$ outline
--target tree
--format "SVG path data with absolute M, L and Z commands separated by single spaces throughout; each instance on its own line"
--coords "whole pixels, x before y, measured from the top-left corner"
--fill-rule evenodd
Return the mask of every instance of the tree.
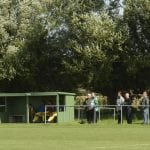
M 133 88 L 136 88 L 140 87 L 143 88 L 148 88 L 150 87 L 149 82 L 150 81 L 148 76 L 150 75 L 150 71 L 149 73 L 150 67 L 150 36 L 149 38 L 150 30 L 150 11 L 149 4 L 150 6 L 150 1 L 146 0 L 126 0 L 125 3 L 125 10 L 124 19 L 126 26 L 127 24 L 127 29 L 128 37 L 126 43 L 125 42 L 127 53 L 126 55 L 128 67 L 127 70 L 129 76 L 129 80 L 134 82 L 132 84 L 137 86 Z M 145 74 L 145 78 L 143 74 L 143 72 Z
M 122 36 L 120 31 L 116 32 L 117 25 L 107 14 L 103 9 L 104 3 L 103 1 L 81 1 L 77 0 L 73 2 L 69 1 L 54 0 L 48 1 L 44 0 L 40 1 L 32 1 L 27 0 L 23 1 L 15 1 L 16 3 L 9 1 L 11 5 L 11 11 L 9 11 L 15 23 L 15 28 L 13 28 L 12 33 L 14 34 L 12 42 L 17 50 L 15 54 L 13 50 L 13 55 L 16 59 L 11 59 L 16 62 L 10 63 L 14 70 L 13 79 L 11 82 L 16 90 L 18 90 L 15 83 L 24 83 L 23 90 L 29 90 L 26 88 L 31 87 L 31 90 L 71 90 L 79 86 L 83 86 L 89 88 L 99 89 L 99 87 L 107 86 L 110 81 L 110 75 L 112 70 L 111 66 L 113 61 L 118 57 L 118 53 L 122 53 L 121 46 L 123 42 Z M 10 47 L 9 41 L 6 47 Z M 10 59 L 7 59 L 6 63 L 8 63 Z M 7 12 L 9 10 L 6 6 Z

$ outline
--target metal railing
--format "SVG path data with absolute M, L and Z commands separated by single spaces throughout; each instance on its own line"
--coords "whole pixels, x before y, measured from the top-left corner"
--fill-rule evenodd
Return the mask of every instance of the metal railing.
M 45 118 L 46 118 L 46 111 L 48 107 L 55 107 L 56 111 L 56 112 L 60 113 L 58 112 L 63 112 L 63 114 L 64 112 L 63 117 L 65 121 L 65 117 L 70 115 L 70 112 L 73 107 L 74 111 L 76 111 L 77 115 L 77 120 L 79 120 L 83 119 L 83 114 L 82 114 L 83 112 L 86 113 L 86 108 L 90 107 L 87 105 L 76 105 L 72 106 L 60 105 L 45 105 Z M 118 106 L 120 110 L 121 120 L 121 125 L 123 122 L 123 118 L 125 114 L 124 109 L 128 109 L 126 108 L 129 107 L 136 110 L 137 108 L 138 107 L 134 108 L 136 107 L 132 105 L 99 105 L 95 107 L 99 108 L 98 109 L 98 111 L 99 117 L 98 115 L 98 120 L 101 121 L 102 115 L 102 110 L 107 110 L 112 111 L 113 120 L 115 121 L 117 116 L 116 113 L 118 113 L 117 110 Z M 149 123 L 149 109 L 150 105 L 146 106 L 148 108 L 148 115 L 147 117 L 148 121 L 148 125 Z M 145 106 L 146 105 L 139 105 L 138 108 L 144 108 Z M 94 110 L 94 112 L 94 118 L 96 118 L 95 116 L 96 114 Z M 45 119 L 45 125 L 47 122 L 47 120 Z M 142 112 L 141 110 L 141 116 L 143 116 Z M 63 111 L 60 110 L 63 108 Z M 75 115 L 74 118 L 76 118 Z M 58 116 L 59 118 L 59 113 Z

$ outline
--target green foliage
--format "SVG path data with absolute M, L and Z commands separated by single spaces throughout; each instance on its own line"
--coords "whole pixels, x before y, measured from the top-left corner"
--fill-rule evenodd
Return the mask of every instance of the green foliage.
M 101 105 L 107 105 L 108 103 L 108 101 L 107 96 L 101 95 L 103 94 L 98 94 L 97 97 L 99 105 L 103 106 Z M 75 105 L 83 105 L 85 101 L 85 98 L 86 100 L 87 96 L 76 96 L 75 99 Z
M 145 58 L 149 58 L 150 51 L 150 36 L 149 38 L 150 30 L 150 6 L 149 8 L 150 1 L 146 0 L 128 0 L 126 1 L 125 14 L 125 22 L 126 22 L 128 26 L 129 37 L 130 43 L 129 40 L 131 50 L 130 51 L 130 55 L 137 57 L 137 59 Z
M 134 81 L 136 85 L 140 86 L 140 88 L 149 88 L 149 77 L 148 77 L 150 74 L 149 69 L 150 71 L 150 36 L 149 38 L 150 31 L 150 9 L 149 4 L 150 6 L 150 1 L 146 0 L 126 0 L 124 20 L 127 26 L 127 30 L 128 34 L 127 40 L 125 44 L 126 44 L 127 53 L 126 57 L 127 59 L 127 63 L 128 67 L 127 68 L 127 73 L 131 76 L 129 77 L 134 78 Z M 145 77 L 143 79 L 143 73 Z
M 117 0 L 110 0 L 109 6 L 106 7 L 106 5 L 103 0 L 96 1 L 96 0 L 40 0 L 25 0 L 21 1 L 17 0 L 6 0 L 0 2 L 0 72 L 1 91 L 50 91 L 54 90 L 73 91 L 77 88 L 81 87 L 99 92 L 100 90 L 124 88 L 136 88 L 140 86 L 142 88 L 149 87 L 149 70 L 150 65 L 149 56 L 150 43 L 149 35 L 150 13 L 148 0 L 126 0 L 124 4 L 124 14 L 119 14 L 120 2 Z M 142 71 L 147 74 L 143 76 Z M 143 81 L 139 81 L 140 78 L 144 79 Z

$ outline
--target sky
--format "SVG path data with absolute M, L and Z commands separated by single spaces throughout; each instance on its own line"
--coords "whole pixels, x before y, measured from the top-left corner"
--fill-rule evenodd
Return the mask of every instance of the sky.
M 119 12 L 121 16 L 123 14 L 123 2 L 124 0 L 120 0 L 120 4 L 121 4 L 122 8 L 120 8 L 120 12 Z M 106 4 L 108 4 L 109 5 L 109 2 L 110 0 L 105 0 Z M 111 0 L 112 1 L 112 0 Z

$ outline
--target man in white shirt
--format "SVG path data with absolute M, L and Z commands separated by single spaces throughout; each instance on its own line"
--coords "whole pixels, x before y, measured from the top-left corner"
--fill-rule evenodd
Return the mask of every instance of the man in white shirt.
M 122 111 L 122 105 L 124 104 L 124 100 L 125 101 L 123 96 L 122 95 L 121 91 L 119 91 L 117 97 L 117 102 L 116 100 L 117 108 L 118 120 L 118 124 L 122 123 L 121 122 L 121 117 L 122 113 L 121 115 Z
M 92 100 L 94 107 L 94 112 L 93 116 L 94 114 L 93 119 L 94 121 L 92 122 L 97 123 L 98 118 L 99 114 L 98 109 L 99 111 L 98 104 L 98 100 L 94 92 L 92 92 Z

